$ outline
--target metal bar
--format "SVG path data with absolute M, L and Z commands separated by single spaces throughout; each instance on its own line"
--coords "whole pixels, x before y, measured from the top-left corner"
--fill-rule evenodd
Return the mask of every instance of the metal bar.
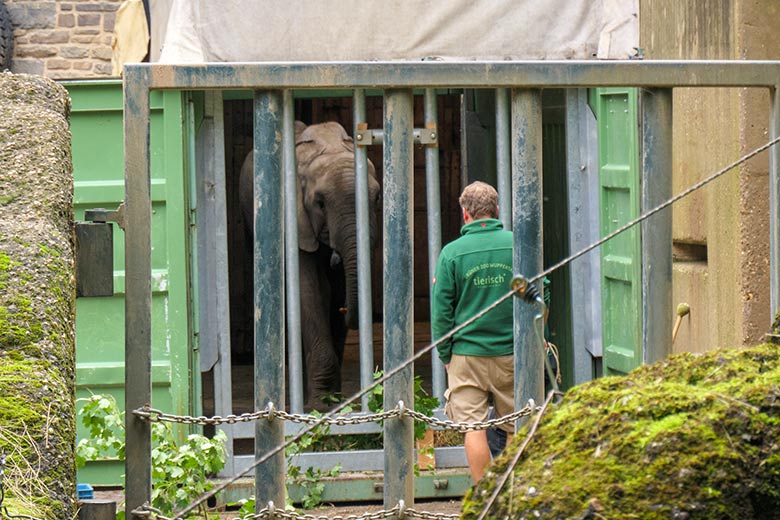
M 205 114 L 200 134 L 196 129 L 195 118 L 195 103 L 191 95 L 186 95 L 186 133 L 190 135 L 186 140 L 186 173 L 189 182 L 195 189 L 188 189 L 189 217 L 195 221 L 195 226 L 189 226 L 189 240 L 197 246 L 191 249 L 190 265 L 197 277 L 192 283 L 194 287 L 191 304 L 198 312 L 193 313 L 191 326 L 193 332 L 191 362 L 194 371 L 197 366 L 201 372 L 208 372 L 215 364 L 218 356 L 217 349 L 216 328 L 211 321 L 216 318 L 215 300 L 208 296 L 214 294 L 213 288 L 214 278 L 208 275 L 213 273 L 213 259 L 210 248 L 210 242 L 205 240 L 205 232 L 198 232 L 209 228 L 211 208 L 206 193 L 205 159 L 202 154 L 211 129 Z M 196 377 L 192 379 L 190 396 L 202 396 L 202 377 Z M 193 399 L 191 410 L 197 415 L 203 415 L 202 399 Z
M 329 426 L 329 435 L 359 434 L 378 433 L 382 433 L 382 425 L 374 422 L 367 422 L 367 423 L 336 425 Z M 233 430 L 235 438 L 248 439 L 254 439 L 254 422 L 240 422 L 233 425 Z M 285 436 L 290 436 L 298 433 L 310 425 L 303 423 L 298 423 L 290 421 L 285 421 Z M 365 415 L 362 411 L 352 414 L 347 414 L 348 417 Z
M 225 163 L 223 98 L 221 92 L 205 92 L 205 115 L 209 126 L 205 156 L 208 166 L 204 168 L 204 190 L 208 203 L 208 216 L 211 224 L 201 228 L 199 235 L 202 241 L 209 243 L 208 250 L 211 259 L 208 270 L 214 282 L 211 288 L 215 306 L 211 323 L 215 330 L 213 335 L 217 353 L 217 358 L 213 373 L 214 385 L 214 405 L 216 414 L 223 416 L 232 414 L 232 391 L 228 257 L 227 214 Z M 222 471 L 223 475 L 233 474 L 233 429 L 231 425 L 222 425 L 218 427 L 226 433 L 228 440 L 226 447 L 228 454 L 225 467 Z M 206 240 L 202 235 L 210 229 L 215 229 L 213 238 Z M 204 303 L 205 299 L 200 297 L 200 303 Z
M 566 146 L 569 237 L 569 251 L 579 251 L 600 239 L 599 228 L 598 157 L 593 151 L 597 150 L 597 131 L 595 117 L 587 106 L 587 89 L 568 89 L 566 93 Z M 593 363 L 594 357 L 601 357 L 601 308 L 600 257 L 596 250 L 571 263 L 570 283 L 574 385 L 592 380 L 594 376 Z
M 427 215 L 428 219 L 427 229 L 428 233 L 428 260 L 429 280 L 433 280 L 441 247 L 441 215 L 440 192 L 439 150 L 438 146 L 427 146 L 425 150 Z M 446 389 L 446 378 L 444 366 L 434 349 L 431 354 L 432 358 L 432 388 L 433 396 L 437 398 L 442 406 L 444 405 L 444 393 Z M 424 95 L 424 109 L 425 127 L 435 129 L 438 135 L 438 111 L 436 90 L 432 89 L 426 89 Z
M 300 467 L 304 471 L 311 466 L 327 470 L 340 463 L 342 473 L 350 472 L 369 471 L 383 472 L 384 466 L 384 450 L 378 449 L 374 450 L 355 450 L 339 452 L 305 452 L 295 457 L 290 463 Z M 454 446 L 452 447 L 442 447 L 434 449 L 437 470 L 468 467 L 463 446 Z M 239 455 L 235 457 L 237 471 L 242 471 L 249 467 L 254 461 L 252 455 Z M 390 481 L 385 474 L 385 482 Z
M 360 380 L 361 388 L 366 388 L 373 383 L 374 360 L 373 353 L 373 342 L 371 266 L 371 255 L 368 195 L 368 168 L 367 149 L 362 146 L 355 146 L 355 180 L 356 202 L 357 250 L 358 268 L 358 297 Z M 358 125 L 366 122 L 365 92 L 361 89 L 355 89 L 353 96 L 353 135 L 358 135 Z M 361 397 L 361 409 L 369 412 L 369 401 L 370 395 L 366 394 Z
M 384 370 L 389 371 L 401 365 L 414 354 L 413 327 L 414 323 L 413 302 L 413 135 L 413 95 L 411 90 L 387 90 L 384 100 L 384 118 L 385 140 L 383 152 L 384 165 L 383 186 L 383 217 L 384 257 L 383 261 L 384 297 Z M 409 505 L 413 504 L 413 463 L 415 459 L 413 445 L 413 421 L 407 415 L 396 419 L 386 420 L 384 424 L 385 454 L 384 473 L 388 484 L 384 489 L 384 507 L 393 507 L 401 498 Z M 413 367 L 409 365 L 385 383 L 384 394 L 384 409 L 392 409 L 401 401 L 408 407 L 413 407 Z
M 382 144 L 384 140 L 384 129 L 361 129 L 356 131 L 355 140 L 358 146 L 368 146 L 378 144 Z M 414 144 L 426 145 L 438 145 L 438 137 L 434 127 L 430 128 L 417 128 L 413 129 Z M 426 89 L 431 91 L 435 92 L 435 89 Z M 364 89 L 355 89 L 359 91 Z
M 149 69 L 149 87 L 153 89 L 248 89 L 259 88 L 323 89 L 344 88 L 407 88 L 421 86 L 432 88 L 503 88 L 606 87 L 635 86 L 640 87 L 668 87 L 679 86 L 722 87 L 737 86 L 774 87 L 780 74 L 780 61 L 738 60 L 629 60 L 621 61 L 571 60 L 457 62 L 459 61 L 381 62 L 250 63 L 215 63 L 192 65 L 128 64 L 128 71 L 137 68 Z
M 130 512 L 131 518 L 141 518 L 132 512 L 151 500 L 151 424 L 134 415 L 132 411 L 152 402 L 151 373 L 152 348 L 151 337 L 151 202 L 149 92 L 144 86 L 149 83 L 148 70 L 137 70 L 125 74 L 124 90 L 125 226 L 125 321 L 126 333 L 125 337 L 126 483 L 126 511 Z
M 530 277 L 543 271 L 542 224 L 542 109 L 541 94 L 539 90 L 518 89 L 512 91 L 512 176 L 513 194 L 514 272 Z M 544 401 L 543 351 L 539 345 L 534 326 L 534 319 L 540 310 L 538 306 L 514 299 L 515 375 L 515 408 L 520 409 L 532 398 L 537 403 Z M 518 421 L 518 425 L 526 423 L 527 419 Z M 542 290 L 540 281 L 537 289 Z
M 780 209 L 778 205 L 780 201 L 780 146 L 775 145 L 769 151 L 770 216 L 770 319 L 774 320 L 778 312 L 780 304 Z M 770 90 L 770 119 L 769 124 L 770 140 L 776 139 L 780 134 L 780 100 L 779 85 Z
M 283 205 L 282 146 L 281 139 L 282 93 L 278 91 L 256 90 L 254 96 L 254 244 L 255 386 L 254 406 L 256 410 L 265 409 L 271 402 L 277 408 L 284 409 L 284 311 L 283 238 L 282 229 L 284 218 Z M 271 501 L 283 508 L 285 493 L 285 459 L 283 450 L 257 467 L 255 473 L 256 513 Z M 279 420 L 257 421 L 255 431 L 255 458 L 260 457 L 284 442 L 284 422 Z
M 512 230 L 511 148 L 510 99 L 509 89 L 502 88 L 496 89 L 495 102 L 496 157 L 497 190 L 499 197 L 499 217 L 503 224 L 505 229 Z
M 674 312 L 672 305 L 672 212 L 670 207 L 644 221 L 641 225 L 642 307 L 642 345 L 644 362 L 651 363 L 668 357 L 672 351 L 671 335 Z M 641 212 L 645 212 L 671 198 L 672 194 L 672 89 L 647 89 L 641 91 L 640 103 L 641 115 Z
M 304 390 L 303 373 L 303 362 L 301 329 L 300 291 L 297 204 L 297 173 L 293 95 L 292 90 L 285 90 L 283 94 L 282 137 L 282 162 L 284 170 L 284 215 L 287 301 L 287 342 L 290 407 L 292 413 L 303 413 Z

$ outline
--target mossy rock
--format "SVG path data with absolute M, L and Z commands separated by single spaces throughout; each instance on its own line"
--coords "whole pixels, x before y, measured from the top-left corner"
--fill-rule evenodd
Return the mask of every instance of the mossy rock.
M 75 306 L 73 214 L 73 185 L 68 121 L 69 99 L 63 87 L 43 77 L 0 73 L 0 454 L 5 455 L 3 506 L 12 514 L 49 520 L 73 519 L 76 513 L 75 493 Z
M 648 519 L 780 519 L 780 348 L 775 345 L 762 345 L 745 349 L 721 349 L 700 355 L 680 354 L 653 365 L 644 366 L 623 377 L 605 377 L 571 389 L 558 405 L 551 405 L 487 517 L 492 518 L 533 519 L 625 518 Z M 519 431 L 511 446 L 492 466 L 484 479 L 464 499 L 463 518 L 477 518 L 528 431 L 527 427 Z

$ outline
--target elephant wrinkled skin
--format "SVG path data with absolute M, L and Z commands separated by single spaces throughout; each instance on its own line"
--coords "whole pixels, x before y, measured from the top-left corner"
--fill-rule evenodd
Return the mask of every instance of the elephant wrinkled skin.
M 295 133 L 298 185 L 297 199 L 301 326 L 307 409 L 328 409 L 323 397 L 341 392 L 341 367 L 347 328 L 358 328 L 354 144 L 342 126 L 334 121 L 307 126 L 296 120 Z M 248 236 L 253 237 L 253 153 L 249 152 L 240 173 L 239 196 Z M 374 166 L 369 162 L 368 190 L 371 249 L 375 247 L 377 232 L 377 212 L 380 205 L 381 189 L 376 177 Z

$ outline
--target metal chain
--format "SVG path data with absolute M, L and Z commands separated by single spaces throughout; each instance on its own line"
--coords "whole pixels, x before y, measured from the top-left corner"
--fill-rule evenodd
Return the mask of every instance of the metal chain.
M 315 424 L 325 424 L 331 426 L 335 426 L 354 425 L 380 421 L 400 416 L 400 409 L 397 408 L 389 411 L 371 414 L 363 414 L 351 416 L 346 416 L 320 417 L 312 415 L 302 414 L 293 414 L 282 411 L 274 411 L 274 415 L 285 420 L 296 423 Z
M 238 415 L 229 415 L 224 417 L 218 416 L 208 417 L 202 416 L 175 415 L 166 413 L 158 409 L 153 408 L 148 405 L 144 406 L 131 412 L 136 416 L 150 422 L 170 422 L 191 425 L 191 424 L 204 425 L 235 424 L 241 422 L 250 422 L 269 418 L 271 413 L 268 409 L 260 411 Z
M 362 515 L 349 515 L 345 516 L 339 515 L 330 516 L 306 514 L 302 514 L 292 510 L 279 510 L 274 507 L 272 503 L 267 507 L 254 514 L 237 517 L 241 520 L 274 518 L 273 519 L 279 518 L 287 520 L 380 520 L 388 518 L 401 518 L 408 517 L 417 518 L 425 520 L 457 520 L 460 516 L 456 514 L 437 513 L 426 511 L 419 511 L 413 508 L 407 508 L 402 499 L 397 505 L 388 510 L 382 510 L 371 513 L 366 513 Z
M 382 510 L 372 513 L 367 513 L 363 515 L 351 515 L 345 516 L 337 515 L 333 517 L 312 515 L 313 514 L 301 514 L 293 510 L 277 510 L 270 508 L 265 508 L 256 514 L 242 517 L 242 520 L 254 518 L 282 518 L 288 520 L 381 520 L 387 518 L 398 517 L 399 506 L 396 506 L 389 510 Z
M 148 406 L 148 405 L 133 411 L 135 415 L 150 422 L 168 422 L 186 424 L 213 425 L 255 421 L 262 419 L 279 418 L 287 421 L 312 425 L 321 424 L 331 426 L 355 425 L 382 421 L 407 415 L 415 420 L 446 430 L 453 430 L 461 433 L 487 429 L 514 422 L 520 418 L 531 415 L 534 409 L 532 402 L 522 409 L 502 417 L 496 418 L 481 422 L 457 422 L 430 417 L 420 412 L 406 408 L 401 403 L 395 408 L 389 411 L 371 414 L 363 414 L 351 416 L 319 416 L 303 414 L 293 414 L 270 407 L 262 411 L 237 415 L 229 415 L 225 417 L 215 416 L 211 417 L 199 416 L 175 415 L 166 413 Z
M 434 513 L 426 511 L 418 511 L 412 508 L 407 508 L 405 511 L 405 515 L 411 517 L 429 520 L 437 520 L 441 519 L 446 520 L 456 520 L 461 516 L 457 514 Z
M 479 422 L 457 422 L 429 417 L 419 412 L 412 410 L 407 410 L 403 412 L 418 421 L 426 423 L 432 426 L 437 426 L 444 430 L 451 430 L 463 433 L 471 431 L 484 430 L 505 424 L 512 423 L 522 417 L 529 416 L 532 414 L 535 408 L 532 403 L 522 409 L 501 417 Z

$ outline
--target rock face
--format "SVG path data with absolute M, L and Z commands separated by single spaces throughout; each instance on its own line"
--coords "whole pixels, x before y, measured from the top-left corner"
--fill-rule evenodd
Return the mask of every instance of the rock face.
M 75 307 L 72 172 L 68 118 L 70 103 L 65 89 L 48 79 L 18 74 L 0 73 L 0 453 L 5 454 L 4 503 L 12 515 L 24 514 L 43 519 L 75 518 L 75 405 L 74 401 L 75 355 L 74 311 Z
M 722 349 L 702 355 L 682 354 L 653 365 L 641 367 L 625 377 L 605 377 L 569 390 L 559 405 L 550 405 L 537 431 L 489 513 L 488 518 L 536 519 L 618 518 L 667 519 L 780 519 L 780 348 L 776 345 L 762 345 L 747 349 Z M 526 428 L 492 467 L 490 473 L 465 497 L 463 518 L 477 518 L 526 434 Z

